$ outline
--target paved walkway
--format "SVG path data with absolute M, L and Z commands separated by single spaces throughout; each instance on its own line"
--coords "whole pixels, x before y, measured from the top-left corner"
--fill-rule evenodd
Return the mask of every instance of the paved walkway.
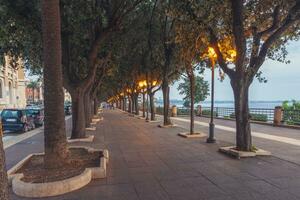
M 180 138 L 176 134 L 183 131 L 181 127 L 165 129 L 158 128 L 156 123 L 146 123 L 142 120 L 132 117 L 115 110 L 104 112 L 104 121 L 100 122 L 97 128 L 95 141 L 91 144 L 84 144 L 98 148 L 107 148 L 110 153 L 110 159 L 107 178 L 91 182 L 88 186 L 72 193 L 47 199 L 72 200 L 126 200 L 224 200 L 293 200 L 300 199 L 300 166 L 274 156 L 237 160 L 225 156 L 217 152 L 218 146 L 227 145 L 231 143 L 217 131 L 218 144 L 206 144 L 204 139 L 186 139 Z M 42 152 L 43 134 L 38 134 L 32 137 L 6 149 L 7 165 L 9 167 L 16 162 L 18 155 L 30 152 Z M 11 193 L 12 199 L 26 199 L 18 197 Z M 79 143 L 75 145 L 82 145 L 85 143 Z M 204 131 L 208 128 L 202 127 Z
M 300 165 L 300 130 L 280 127 L 275 127 L 267 125 L 255 124 L 251 124 L 253 140 L 253 144 L 258 147 L 272 152 L 274 156 L 292 162 L 296 163 Z M 215 119 L 215 137 L 219 140 L 234 143 L 235 139 L 235 122 L 230 120 Z M 195 117 L 195 126 L 196 130 L 208 134 L 209 119 L 202 117 Z M 189 117 L 175 117 L 177 118 L 172 118 L 173 122 L 183 128 L 189 129 Z M 162 117 L 157 117 L 162 120 Z

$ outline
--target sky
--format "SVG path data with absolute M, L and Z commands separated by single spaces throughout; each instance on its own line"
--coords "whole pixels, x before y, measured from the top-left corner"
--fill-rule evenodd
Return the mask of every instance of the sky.
M 267 83 L 259 83 L 255 78 L 255 80 L 250 87 L 250 92 L 249 97 L 251 101 L 266 101 L 289 100 L 300 100 L 300 41 L 293 41 L 286 47 L 289 53 L 287 57 L 291 64 L 286 64 L 275 61 L 270 60 L 266 60 L 261 69 L 263 73 L 262 76 L 267 78 Z M 233 101 L 233 94 L 228 77 L 221 83 L 217 78 L 218 73 L 216 70 L 215 95 L 215 101 Z M 182 97 L 179 93 L 177 89 L 179 81 L 174 84 L 171 88 L 170 93 L 170 99 L 182 99 Z M 211 71 L 207 68 L 204 74 L 204 78 L 210 83 L 211 77 Z M 159 90 L 155 96 L 162 99 L 162 94 Z M 206 100 L 210 99 L 209 95 Z

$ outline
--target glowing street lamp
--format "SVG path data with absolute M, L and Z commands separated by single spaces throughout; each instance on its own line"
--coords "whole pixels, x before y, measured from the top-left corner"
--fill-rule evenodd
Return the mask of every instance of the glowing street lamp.
M 213 47 L 208 47 L 208 56 L 210 60 L 211 64 L 211 71 L 212 69 L 211 78 L 211 113 L 209 127 L 209 136 L 207 139 L 207 143 L 215 143 L 216 141 L 216 139 L 214 137 L 214 126 L 215 128 L 214 121 L 214 82 L 215 82 L 214 80 L 215 62 L 217 58 L 217 55 Z M 228 62 L 232 62 L 235 60 L 237 53 L 235 50 L 228 50 L 225 56 L 227 57 L 224 59 Z
M 215 128 L 214 121 L 214 115 L 213 117 L 214 111 L 214 80 L 215 74 L 214 76 L 215 66 L 215 60 L 217 59 L 217 55 L 213 47 L 208 47 L 208 54 L 211 64 L 211 72 L 212 70 L 211 77 L 211 113 L 209 127 L 209 137 L 208 137 L 206 142 L 209 143 L 215 143 L 216 141 L 216 139 L 214 137 L 214 126 Z

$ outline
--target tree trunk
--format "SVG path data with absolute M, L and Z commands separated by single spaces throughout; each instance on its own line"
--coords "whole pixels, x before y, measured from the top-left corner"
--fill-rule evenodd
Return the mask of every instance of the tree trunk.
M 252 149 L 252 141 L 250 123 L 249 103 L 248 96 L 249 88 L 249 84 L 245 83 L 245 81 L 231 81 L 231 84 L 233 89 L 235 101 L 235 105 L 236 127 L 236 145 L 238 150 L 245 151 L 251 151 Z
M 135 97 L 135 114 L 138 115 L 139 115 L 139 110 L 138 97 L 140 95 L 136 94 L 135 95 L 134 99 Z
M 42 1 L 42 22 L 43 44 L 43 49 L 44 71 L 43 75 L 44 79 L 44 91 L 45 117 L 44 140 L 45 155 L 44 159 L 45 167 L 50 168 L 57 168 L 67 162 L 68 152 L 66 138 L 64 111 L 64 98 L 62 74 L 62 62 L 61 39 L 60 17 L 59 0 L 45 1 Z
M 131 109 L 132 103 L 131 102 L 131 98 L 129 96 L 128 101 L 128 113 L 131 113 L 131 111 L 132 107 Z
M 195 86 L 195 77 L 193 72 L 192 71 L 189 77 L 190 81 L 190 134 L 194 134 L 194 102 Z
M 98 98 L 94 98 L 93 111 L 94 115 L 98 115 Z
M 123 103 L 123 111 L 126 111 L 126 104 L 127 102 L 125 97 L 124 96 Z
M 142 93 L 143 97 L 142 96 L 143 100 L 142 99 L 143 103 L 142 101 L 143 104 L 142 106 L 142 110 L 143 114 L 142 117 L 145 118 L 145 93 L 144 92 Z
M 170 89 L 168 84 L 167 81 L 164 81 L 162 85 L 163 99 L 163 105 L 164 103 L 163 107 L 164 123 L 165 127 L 167 125 L 171 125 L 171 121 L 169 111 L 170 100 L 169 97 L 169 91 Z
M 131 112 L 129 113 L 134 114 L 135 106 L 135 100 L 134 95 L 131 95 Z
M 85 123 L 85 127 L 90 127 L 91 120 L 92 116 L 91 109 L 91 105 L 90 92 L 91 91 L 87 90 L 84 95 L 84 107 Z
M 9 199 L 8 190 L 8 180 L 6 168 L 5 161 L 5 155 L 2 138 L 3 133 L 2 129 L 2 125 L 0 121 L 0 199 L 3 200 L 7 200 Z
M 77 88 L 76 90 L 70 92 L 72 99 L 72 133 L 71 138 L 73 139 L 84 138 L 85 136 L 85 116 L 84 111 L 85 113 L 84 104 L 84 93 L 82 89 Z
M 150 104 L 150 110 L 151 116 L 150 120 L 153 121 L 156 119 L 155 116 L 155 111 L 154 98 L 154 94 L 152 93 L 149 94 Z

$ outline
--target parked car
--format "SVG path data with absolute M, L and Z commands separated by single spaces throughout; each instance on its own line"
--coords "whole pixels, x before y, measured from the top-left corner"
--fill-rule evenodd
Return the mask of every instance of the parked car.
M 64 107 L 64 111 L 66 116 L 69 115 L 73 114 L 72 113 L 72 108 L 71 104 L 65 104 Z
M 27 106 L 26 111 L 27 116 L 32 117 L 35 125 L 35 127 L 43 126 L 44 122 L 44 109 L 39 107 L 28 107 Z
M 4 109 L 1 113 L 2 127 L 3 125 L 3 131 L 23 132 L 26 132 L 34 128 L 34 122 L 32 117 L 26 115 L 26 111 L 23 109 Z

